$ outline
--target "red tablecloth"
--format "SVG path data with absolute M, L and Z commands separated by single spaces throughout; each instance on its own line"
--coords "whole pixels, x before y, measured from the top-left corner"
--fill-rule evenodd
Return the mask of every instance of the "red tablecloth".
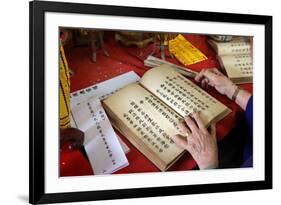
M 110 56 L 108 57 L 104 56 L 100 49 L 97 53 L 97 62 L 93 63 L 90 58 L 91 54 L 89 48 L 76 48 L 67 53 L 67 59 L 69 66 L 74 72 L 74 74 L 71 78 L 71 90 L 75 91 L 103 81 L 132 70 L 141 76 L 149 69 L 145 67 L 143 61 L 147 56 L 153 52 L 155 56 L 159 57 L 160 55 L 159 46 L 152 44 L 146 48 L 142 49 L 134 47 L 125 47 L 116 42 L 113 37 L 112 33 L 106 33 L 105 38 L 105 47 Z M 89 175 L 93 174 L 90 164 L 80 151 L 68 151 L 65 145 L 60 152 L 60 172 L 61 176 L 68 176 Z M 243 115 L 243 111 L 234 103 L 211 88 L 207 92 L 230 108 L 233 111 L 228 116 L 217 124 L 217 136 L 218 140 L 223 139 L 231 130 Z M 122 169 L 115 173 L 128 173 L 151 172 L 161 171 L 125 139 L 126 138 L 117 132 L 117 133 L 130 148 L 130 152 L 126 155 L 130 164 L 128 167 Z M 201 35 L 190 35 L 186 34 L 185 37 L 209 58 L 206 60 L 190 66 L 188 68 L 198 71 L 204 68 L 219 67 L 219 63 L 216 59 L 216 55 L 207 42 L 207 36 Z M 196 167 L 196 163 L 188 153 L 186 153 L 169 169 L 174 171 L 194 169 Z M 252 93 L 252 84 L 244 84 L 240 86 Z M 166 60 L 181 65 L 175 58 L 170 58 L 166 54 Z

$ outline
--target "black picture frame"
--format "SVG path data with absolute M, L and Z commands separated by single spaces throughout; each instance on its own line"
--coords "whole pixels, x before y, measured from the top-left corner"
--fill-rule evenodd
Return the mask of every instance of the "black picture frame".
M 207 193 L 268 189 L 272 189 L 272 16 L 237 14 L 193 11 L 130 7 L 118 6 L 110 6 L 86 4 L 34 1 L 29 3 L 30 21 L 29 38 L 30 46 L 30 83 L 29 87 L 30 95 L 29 119 L 30 123 L 29 131 L 30 135 L 29 149 L 30 153 L 29 176 L 29 202 L 33 204 L 42 203 L 68 202 L 98 200 L 162 196 Z M 45 174 L 44 159 L 45 102 L 44 57 L 44 16 L 45 12 L 51 12 L 72 13 L 123 16 L 173 19 L 207 21 L 212 22 L 223 22 L 236 23 L 259 24 L 265 26 L 265 112 L 265 180 L 261 181 L 238 182 L 232 183 L 206 184 L 145 188 L 98 191 L 94 191 L 46 194 L 45 189 L 45 183 L 44 178 Z

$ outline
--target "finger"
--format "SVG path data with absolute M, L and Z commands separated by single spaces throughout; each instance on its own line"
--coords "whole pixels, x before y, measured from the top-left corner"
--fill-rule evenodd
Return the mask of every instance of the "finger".
M 202 80 L 201 83 L 201 87 L 206 90 L 207 89 L 209 84 L 209 80 L 206 78 Z
M 202 120 L 198 112 L 194 113 L 192 114 L 194 115 L 192 115 L 195 120 L 195 121 L 200 129 L 204 131 L 207 131 L 207 129 L 206 129 Z
M 200 82 L 204 77 L 204 75 L 205 69 L 203 69 L 199 72 L 200 73 L 196 75 L 195 80 L 196 82 Z
M 223 75 L 217 68 L 213 68 L 213 72 L 218 75 Z
M 212 87 L 216 86 L 215 85 L 215 83 L 211 81 L 209 81 L 209 85 Z
M 180 130 L 181 131 L 186 134 L 189 135 L 191 133 L 189 129 L 187 127 L 184 121 L 185 120 L 183 120 L 179 122 L 178 125 L 178 126 Z
M 174 141 L 176 145 L 184 149 L 188 148 L 187 147 L 187 143 L 188 144 L 186 139 L 182 138 L 184 137 L 178 134 L 177 135 L 173 135 L 171 136 Z
M 213 70 L 209 69 L 204 72 L 204 76 L 210 80 L 208 81 L 215 82 L 217 79 L 217 75 Z
M 207 78 L 205 78 L 204 81 L 208 84 L 209 83 L 209 79 Z
M 210 132 L 211 136 L 215 138 L 216 141 L 216 127 L 215 123 L 212 123 L 210 126 Z
M 197 132 L 198 128 L 193 120 L 188 116 L 187 115 L 184 119 L 188 127 L 189 129 L 190 127 L 191 132 Z
M 209 80 L 206 78 L 202 81 L 203 83 L 203 87 L 205 90 L 209 88 L 209 84 L 210 84 Z
M 203 79 L 201 82 L 202 88 L 206 89 L 209 81 L 208 80 L 207 78 Z

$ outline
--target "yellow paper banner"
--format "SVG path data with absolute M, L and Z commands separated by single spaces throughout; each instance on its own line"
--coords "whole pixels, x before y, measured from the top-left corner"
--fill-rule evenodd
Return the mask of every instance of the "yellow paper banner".
M 197 63 L 204 60 L 208 59 L 202 52 L 195 47 L 180 34 L 174 39 L 169 41 L 169 49 L 170 51 L 180 62 L 186 66 L 187 65 L 189 65 Z

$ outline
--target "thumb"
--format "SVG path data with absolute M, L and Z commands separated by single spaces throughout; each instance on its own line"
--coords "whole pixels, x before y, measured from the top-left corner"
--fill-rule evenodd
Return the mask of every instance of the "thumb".
M 212 70 L 215 74 L 219 75 L 223 75 L 217 68 L 213 68 Z
M 188 148 L 187 147 L 187 143 L 188 144 L 186 139 L 184 139 L 184 137 L 178 134 L 176 135 L 171 136 L 174 141 L 176 144 L 178 146 L 184 149 Z
M 215 82 L 217 78 L 217 74 L 212 70 L 211 69 L 207 69 L 206 71 L 205 69 L 204 76 L 210 80 L 210 81 Z

